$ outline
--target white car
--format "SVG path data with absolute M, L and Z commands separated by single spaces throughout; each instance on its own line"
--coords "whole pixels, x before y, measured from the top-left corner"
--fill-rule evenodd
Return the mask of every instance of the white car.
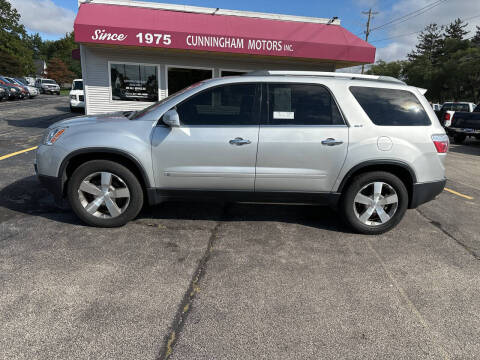
M 81 109 L 85 109 L 85 97 L 83 84 L 83 80 L 81 79 L 75 79 L 72 83 L 72 89 L 70 92 L 70 108 L 72 112 Z
M 24 82 L 21 81 L 22 79 L 8 77 L 4 77 L 11 82 L 11 83 L 16 84 L 26 89 L 28 89 L 27 90 L 29 94 L 29 98 L 32 98 L 40 94 L 39 93 L 37 89 L 37 88 L 30 86 Z

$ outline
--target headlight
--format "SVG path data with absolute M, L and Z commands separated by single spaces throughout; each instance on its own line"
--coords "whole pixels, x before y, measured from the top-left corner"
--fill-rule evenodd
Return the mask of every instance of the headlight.
M 76 100 L 76 95 L 70 95 L 70 97 L 72 100 Z
M 10 91 L 13 92 L 17 92 L 17 89 L 13 88 L 11 88 Z
M 43 142 L 46 145 L 52 145 L 63 135 L 67 128 L 56 128 L 52 129 L 47 132 Z

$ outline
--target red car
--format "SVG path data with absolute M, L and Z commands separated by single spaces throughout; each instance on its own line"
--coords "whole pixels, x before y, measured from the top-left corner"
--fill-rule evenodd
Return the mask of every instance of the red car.
M 25 99 L 29 97 L 29 93 L 22 87 L 17 84 L 9 82 L 8 80 L 1 76 L 0 77 L 0 84 L 6 85 L 18 89 L 19 93 L 21 94 L 19 98 L 21 99 Z

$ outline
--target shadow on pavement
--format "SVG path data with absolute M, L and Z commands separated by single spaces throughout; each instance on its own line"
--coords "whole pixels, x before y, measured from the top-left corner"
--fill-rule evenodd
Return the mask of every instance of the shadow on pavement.
M 452 144 L 449 150 L 449 152 L 464 154 L 471 155 L 480 155 L 480 141 L 475 139 L 467 138 L 469 139 L 466 139 L 464 144 L 456 145 L 457 144 Z
M 53 116 L 51 115 L 40 117 L 35 117 L 23 119 L 14 120 L 10 119 L 6 119 L 8 126 L 27 128 L 32 128 L 45 129 L 52 124 L 61 120 L 80 115 L 76 113 L 70 113 L 70 110 L 68 109 L 67 113 L 58 114 Z
M 224 214 L 225 204 L 220 202 L 216 203 L 194 202 L 166 202 L 152 207 L 145 207 L 137 218 L 139 220 L 148 220 L 152 221 L 163 219 L 192 220 L 231 221 L 271 221 L 297 224 L 316 228 L 344 232 L 348 232 L 347 228 L 341 223 L 339 214 L 327 207 L 300 205 L 254 204 L 230 204 Z M 54 202 L 54 198 L 46 189 L 42 188 L 36 176 L 30 176 L 17 181 L 0 190 L 0 222 L 6 221 L 19 213 L 43 217 L 53 221 L 79 225 L 83 224 L 67 206 L 61 208 Z

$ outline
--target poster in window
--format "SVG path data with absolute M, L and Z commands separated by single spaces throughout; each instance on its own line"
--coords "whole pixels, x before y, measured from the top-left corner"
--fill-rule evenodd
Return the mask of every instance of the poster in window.
M 154 102 L 158 100 L 158 85 L 157 66 L 126 64 L 111 64 L 111 82 L 112 100 L 133 101 L 137 101 Z

